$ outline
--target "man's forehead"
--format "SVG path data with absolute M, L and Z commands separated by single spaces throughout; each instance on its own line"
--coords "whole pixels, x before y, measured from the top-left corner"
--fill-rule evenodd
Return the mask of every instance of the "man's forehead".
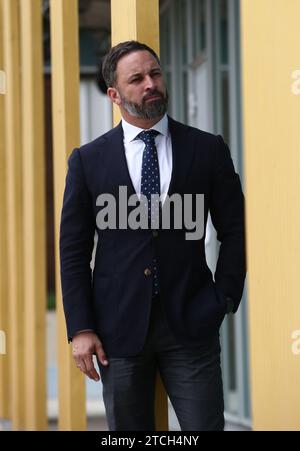
M 153 55 L 147 51 L 136 51 L 138 52 L 133 52 L 121 58 L 118 63 L 117 70 L 119 73 L 119 75 L 123 74 L 127 76 L 134 73 L 138 73 L 145 70 L 150 69 L 157 67 L 160 67 L 157 61 Z M 120 73 L 119 71 L 120 68 Z

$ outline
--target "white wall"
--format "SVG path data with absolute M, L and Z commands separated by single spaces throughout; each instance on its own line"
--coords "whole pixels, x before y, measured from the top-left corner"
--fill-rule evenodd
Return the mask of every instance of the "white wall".
M 101 93 L 97 87 L 94 79 L 82 79 L 80 82 L 80 120 L 81 146 L 103 134 L 112 128 L 112 110 L 111 103 L 107 96 Z

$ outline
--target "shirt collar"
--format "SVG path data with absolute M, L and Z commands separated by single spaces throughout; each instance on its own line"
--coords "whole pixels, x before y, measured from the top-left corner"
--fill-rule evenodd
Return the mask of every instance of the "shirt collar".
M 123 118 L 122 119 L 122 124 L 124 135 L 124 141 L 126 144 L 134 140 L 139 133 L 145 129 L 143 129 L 135 126 L 129 123 Z M 163 135 L 167 136 L 168 134 L 168 119 L 167 114 L 165 114 L 160 121 L 155 124 L 151 129 L 155 130 L 162 134 Z

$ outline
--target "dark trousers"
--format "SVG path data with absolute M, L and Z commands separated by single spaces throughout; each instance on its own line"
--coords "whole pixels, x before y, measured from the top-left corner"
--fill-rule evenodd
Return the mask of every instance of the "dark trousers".
M 220 350 L 219 335 L 205 341 L 194 348 L 188 348 L 178 343 L 170 330 L 159 299 L 156 299 L 153 303 L 149 328 L 146 341 L 142 352 L 138 355 L 133 357 L 113 358 L 108 357 L 109 364 L 106 368 L 98 362 L 101 377 L 103 385 L 103 396 L 109 431 L 155 431 L 154 399 L 156 374 L 158 368 L 167 393 L 174 408 L 182 431 L 224 430 L 224 415 L 223 390 L 220 363 Z

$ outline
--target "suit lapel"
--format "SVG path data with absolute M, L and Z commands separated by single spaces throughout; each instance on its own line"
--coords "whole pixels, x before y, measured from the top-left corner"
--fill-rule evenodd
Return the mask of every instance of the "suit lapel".
M 111 131 L 111 134 L 107 140 L 107 169 L 106 173 L 109 178 L 109 182 L 117 199 L 118 195 L 119 186 L 127 186 L 127 191 L 128 197 L 136 193 L 135 189 L 130 176 L 126 159 L 124 144 L 123 139 L 123 130 L 121 122 Z
M 189 172 L 192 163 L 195 150 L 194 148 L 193 141 L 189 135 L 189 129 L 184 125 L 174 120 L 168 116 L 169 124 L 169 129 L 171 137 L 172 147 L 173 166 L 171 180 L 168 192 L 168 197 L 173 193 L 180 193 L 186 178 Z

